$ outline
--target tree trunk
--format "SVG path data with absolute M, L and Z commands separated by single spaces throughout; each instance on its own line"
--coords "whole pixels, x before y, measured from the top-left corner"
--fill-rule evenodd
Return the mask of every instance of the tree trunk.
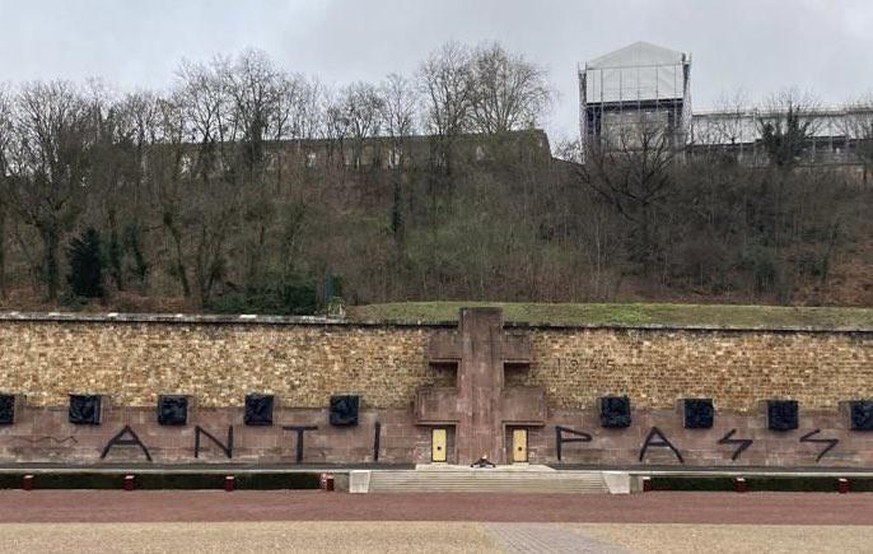
M 116 288 L 120 291 L 124 291 L 124 279 L 122 263 L 123 249 L 117 227 L 117 220 L 115 208 L 109 208 L 107 217 L 109 226 L 109 265 L 112 278 L 116 285 Z
M 183 251 L 181 233 L 172 220 L 172 215 L 164 214 L 164 222 L 174 241 L 175 249 L 174 271 L 182 287 L 184 297 L 188 299 L 191 295 L 191 290 L 187 275 L 187 269 L 184 263 Z
M 7 296 L 6 275 L 5 271 L 6 251 L 6 208 L 4 204 L 0 203 L 0 300 L 5 300 Z
M 43 279 L 46 286 L 47 294 L 47 300 L 52 301 L 57 299 L 59 287 L 59 275 L 58 252 L 60 236 L 56 225 L 51 221 L 40 226 L 40 234 L 43 241 L 44 252 L 43 261 Z

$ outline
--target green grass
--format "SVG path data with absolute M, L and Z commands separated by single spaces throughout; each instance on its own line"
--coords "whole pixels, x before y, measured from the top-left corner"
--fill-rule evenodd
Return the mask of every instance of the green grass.
M 828 329 L 873 329 L 873 308 L 839 308 L 718 305 L 652 304 L 639 303 L 629 304 L 567 304 L 468 302 L 411 302 L 367 305 L 348 307 L 348 318 L 353 321 L 457 321 L 460 308 L 490 306 L 503 308 L 505 321 L 535 324 L 540 323 L 562 325 L 622 325 L 710 326 L 730 328 L 805 328 Z

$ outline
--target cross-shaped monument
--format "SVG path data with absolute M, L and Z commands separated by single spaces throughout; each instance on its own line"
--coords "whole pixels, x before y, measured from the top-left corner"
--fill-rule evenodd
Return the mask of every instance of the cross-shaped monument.
M 527 336 L 504 333 L 502 311 L 498 308 L 461 309 L 459 330 L 438 332 L 431 337 L 428 354 L 432 364 L 457 364 L 456 387 L 424 387 L 418 390 L 415 409 L 417 424 L 430 426 L 455 425 L 456 463 L 468 464 L 484 456 L 495 463 L 507 463 L 506 439 L 507 427 L 543 426 L 546 418 L 545 391 L 539 387 L 520 387 L 504 388 L 504 368 L 506 364 L 529 366 L 531 359 L 531 347 Z

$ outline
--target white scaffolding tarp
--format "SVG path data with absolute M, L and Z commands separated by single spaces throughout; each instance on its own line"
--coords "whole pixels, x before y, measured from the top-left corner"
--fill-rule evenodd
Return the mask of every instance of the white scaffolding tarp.
M 586 95 L 588 103 L 642 101 L 678 99 L 684 98 L 685 86 L 684 65 L 689 61 L 684 53 L 642 42 L 638 42 L 586 63 Z
M 738 109 L 732 110 L 698 112 L 693 115 L 690 141 L 696 144 L 721 145 L 744 143 L 751 143 L 761 138 L 761 126 L 769 120 L 775 124 L 785 124 L 787 110 L 775 108 L 767 109 Z M 853 140 L 869 138 L 873 125 L 873 110 L 865 107 L 815 107 L 802 110 L 800 117 L 801 122 L 807 126 L 806 133 L 813 139 L 844 137 Z

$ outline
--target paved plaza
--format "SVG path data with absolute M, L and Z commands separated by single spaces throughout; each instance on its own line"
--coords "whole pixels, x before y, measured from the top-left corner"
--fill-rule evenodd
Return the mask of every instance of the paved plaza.
M 590 552 L 617 554 L 635 552 L 869 552 L 873 537 L 873 494 L 779 493 L 696 493 L 656 492 L 626 496 L 558 494 L 383 494 L 353 495 L 315 491 L 133 491 L 6 491 L 0 491 L 0 552 L 162 552 L 184 549 L 193 552 L 254 552 L 277 551 L 304 552 Z

